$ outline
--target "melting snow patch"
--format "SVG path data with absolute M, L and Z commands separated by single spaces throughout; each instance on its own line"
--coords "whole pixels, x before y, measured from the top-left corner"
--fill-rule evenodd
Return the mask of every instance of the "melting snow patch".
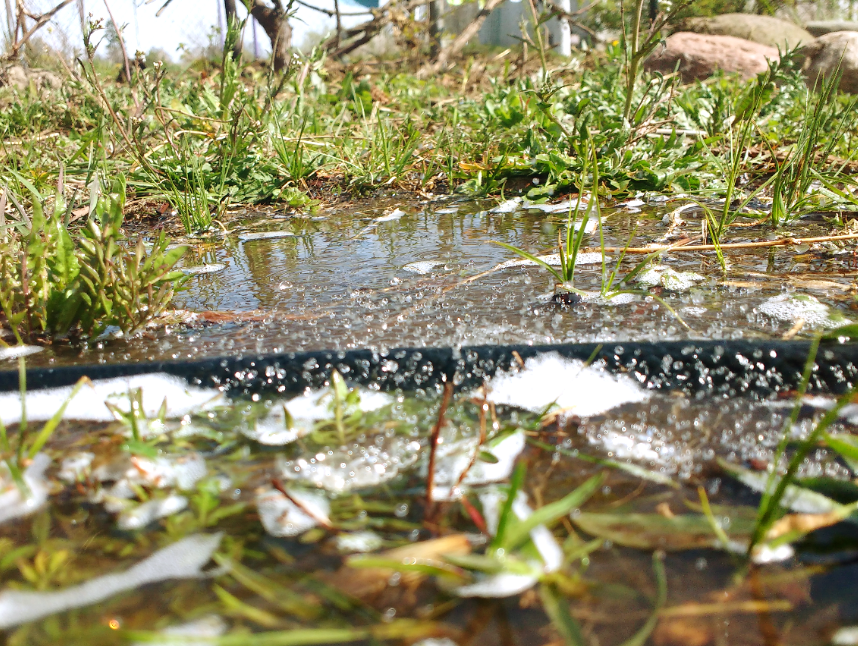
M 270 535 L 278 537 L 289 537 L 296 536 L 313 528 L 320 524 L 329 524 L 330 503 L 321 493 L 293 490 L 289 490 L 289 494 L 295 503 L 277 489 L 267 487 L 259 490 L 256 496 L 256 503 L 260 519 L 265 529 Z
M 0 523 L 31 514 L 44 505 L 48 497 L 48 484 L 43 475 L 52 461 L 44 454 L 40 453 L 36 455 L 23 474 L 23 479 L 29 492 L 24 493 L 20 490 L 9 473 L 6 463 L 0 463 Z
M 553 352 L 529 358 L 525 363 L 524 369 L 517 372 L 499 373 L 489 383 L 489 400 L 499 404 L 507 404 L 535 412 L 540 412 L 553 403 L 572 414 L 585 417 L 599 414 L 626 403 L 637 403 L 647 401 L 650 395 L 627 375 L 612 375 L 595 365 L 587 366 L 582 361 L 566 359 Z
M 759 307 L 759 311 L 776 319 L 790 323 L 794 323 L 799 319 L 803 319 L 806 326 L 831 328 L 850 323 L 840 312 L 832 311 L 829 307 L 812 296 L 803 294 L 782 294 L 766 300 Z
M 183 268 L 181 271 L 187 275 L 198 275 L 216 273 L 222 271 L 226 268 L 226 265 L 221 263 L 215 263 L 213 264 L 208 264 Z
M 220 396 L 219 391 L 189 386 L 184 379 L 161 373 L 154 373 L 145 375 L 93 381 L 91 387 L 85 385 L 69 403 L 64 414 L 64 419 L 95 421 L 112 421 L 116 418 L 104 403 L 109 401 L 122 411 L 130 409 L 128 394 L 131 390 L 142 389 L 143 414 L 150 417 L 156 416 L 162 404 L 166 400 L 168 417 L 176 417 L 202 410 Z M 72 390 L 70 386 L 61 388 L 27 391 L 26 398 L 28 420 L 47 421 L 56 413 L 71 394 Z M 20 422 L 21 399 L 19 393 L 1 393 L 0 398 L 0 419 L 7 425 Z
M 22 345 L 13 346 L 0 348 L 0 360 L 16 359 L 21 357 L 28 356 L 43 351 L 44 348 L 40 346 Z
M 270 231 L 268 232 L 242 233 L 238 236 L 239 240 L 244 242 L 258 240 L 265 240 L 292 237 L 298 237 L 295 233 L 284 231 Z
M 198 534 L 187 537 L 160 550 L 123 572 L 97 577 L 79 585 L 59 590 L 38 592 L 34 591 L 6 590 L 0 593 L 0 628 L 5 629 L 24 623 L 31 622 L 56 613 L 97 603 L 118 594 L 151 583 L 174 579 L 197 578 L 204 576 L 202 569 L 210 560 L 221 541 L 223 533 L 210 534 Z
M 636 282 L 649 286 L 660 286 L 668 290 L 679 292 L 686 291 L 692 287 L 698 282 L 705 280 L 704 276 L 690 271 L 682 272 L 678 272 L 672 268 L 662 265 L 654 265 L 641 272 L 636 278 Z

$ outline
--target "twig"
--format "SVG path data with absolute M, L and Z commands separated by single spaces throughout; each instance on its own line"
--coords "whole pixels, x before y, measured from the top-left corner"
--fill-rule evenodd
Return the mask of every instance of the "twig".
M 25 32 L 23 31 L 25 27 L 19 16 L 19 23 L 16 27 L 16 34 L 19 27 L 22 31 L 22 35 L 20 39 L 15 41 L 9 46 L 9 50 L 3 58 L 10 60 L 16 58 L 21 48 L 29 41 L 32 36 L 48 22 L 52 19 L 55 14 L 74 0 L 63 0 L 49 11 L 38 16 L 34 16 L 30 14 L 26 14 L 36 21 L 32 28 Z
M 782 337 L 783 340 L 789 340 L 793 339 L 804 326 L 806 322 L 804 318 L 799 317 L 794 324 Z
M 612 253 L 624 252 L 628 254 L 648 254 L 660 251 L 688 252 L 693 251 L 714 251 L 718 249 L 725 250 L 735 249 L 733 250 L 787 246 L 853 239 L 858 238 L 858 234 L 847 234 L 847 235 L 800 238 L 783 238 L 776 240 L 756 242 L 722 244 L 717 247 L 713 245 L 687 245 L 683 246 L 669 245 L 653 245 L 646 247 L 632 247 L 628 248 L 618 247 L 605 247 L 603 251 Z M 601 248 L 587 248 L 582 251 L 591 252 L 600 252 Z
M 271 483 L 274 488 L 286 497 L 289 501 L 327 530 L 332 531 L 335 529 L 328 519 L 321 516 L 313 511 L 291 495 L 280 480 L 276 478 L 272 478 Z
M 430 451 L 427 478 L 426 487 L 426 502 L 424 514 L 424 519 L 428 520 L 434 507 L 432 497 L 434 485 L 435 466 L 437 447 L 441 430 L 445 423 L 445 416 L 453 391 L 453 384 L 449 380 L 445 385 L 442 399 L 437 420 L 430 437 Z

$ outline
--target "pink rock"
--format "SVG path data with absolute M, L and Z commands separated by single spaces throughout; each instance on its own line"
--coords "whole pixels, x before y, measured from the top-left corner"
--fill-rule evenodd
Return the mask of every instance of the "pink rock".
M 853 94 L 858 94 L 858 32 L 848 31 L 827 33 L 801 49 L 806 56 L 804 70 L 806 81 L 809 87 L 821 86 L 823 79 L 833 77 L 837 72 L 839 67 L 842 74 L 839 87 L 841 91 Z
M 666 74 L 673 72 L 677 65 L 683 81 L 687 82 L 708 78 L 718 70 L 726 72 L 737 73 L 746 79 L 751 78 L 767 69 L 769 60 L 777 60 L 780 54 L 776 48 L 730 36 L 698 34 L 687 32 L 677 32 L 667 38 L 665 48 L 657 49 L 646 61 L 644 65 L 645 69 Z

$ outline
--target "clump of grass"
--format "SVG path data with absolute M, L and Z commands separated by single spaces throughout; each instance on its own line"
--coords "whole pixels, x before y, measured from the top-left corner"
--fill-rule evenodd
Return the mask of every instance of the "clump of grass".
M 66 204 L 61 180 L 53 198 L 53 206 L 46 211 L 48 202 L 31 183 L 19 176 L 20 183 L 29 189 L 31 200 L 29 216 L 16 198 L 19 218 L 9 223 L 0 223 L 0 307 L 2 311 L 1 325 L 14 335 L 18 342 L 73 335 L 93 336 L 113 325 L 125 334 L 137 331 L 166 308 L 176 288 L 185 279 L 172 269 L 185 251 L 185 247 L 168 249 L 169 241 L 162 232 L 155 239 L 150 250 L 146 250 L 142 238 L 129 250 L 122 231 L 126 181 L 121 176 L 113 182 L 110 192 L 96 192 L 91 201 L 87 221 L 81 229 L 73 229 L 68 221 L 72 206 Z

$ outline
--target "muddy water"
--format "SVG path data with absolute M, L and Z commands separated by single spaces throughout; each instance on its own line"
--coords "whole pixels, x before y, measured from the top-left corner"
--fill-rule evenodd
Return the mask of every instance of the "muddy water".
M 856 265 L 852 253 L 822 246 L 731 252 L 727 274 L 721 271 L 714 253 L 670 253 L 661 263 L 678 272 L 694 272 L 701 277 L 691 288 L 680 292 L 638 284 L 627 285 L 641 294 L 622 304 L 584 304 L 565 310 L 547 305 L 555 280 L 540 267 L 510 267 L 469 282 L 462 282 L 517 256 L 491 242 L 502 241 L 536 253 L 556 253 L 557 236 L 566 214 L 521 210 L 510 213 L 491 213 L 492 202 L 448 201 L 414 203 L 391 201 L 368 207 L 354 207 L 303 217 L 249 217 L 232 220 L 228 235 L 195 241 L 183 264 L 189 269 L 208 266 L 219 271 L 194 275 L 174 306 L 193 312 L 215 311 L 208 323 L 148 332 L 134 340 L 107 339 L 71 349 L 58 346 L 30 362 L 112 362 L 325 349 L 636 340 L 774 337 L 789 331 L 794 321 L 776 319 L 760 310 L 761 303 L 782 293 L 806 293 L 848 317 Z M 662 239 L 668 232 L 662 214 L 688 202 L 680 200 L 634 212 L 626 208 L 605 208 L 605 246 L 640 246 Z M 579 266 L 574 284 L 581 289 L 598 291 L 603 281 L 600 263 Z M 783 233 L 761 226 L 731 230 L 729 242 L 763 240 Z M 670 230 L 673 239 L 700 234 L 700 213 L 684 212 L 685 224 Z M 790 228 L 789 236 L 812 236 L 830 233 L 830 227 L 809 221 Z M 628 256 L 618 271 L 619 279 L 631 270 L 642 256 Z M 646 294 L 655 291 L 689 327 L 685 328 L 665 306 Z M 598 234 L 593 232 L 584 243 L 598 247 Z M 396 207 L 405 212 L 400 218 L 386 219 Z M 617 254 L 608 254 L 608 272 L 613 270 Z M 279 237 L 257 236 L 266 231 Z

